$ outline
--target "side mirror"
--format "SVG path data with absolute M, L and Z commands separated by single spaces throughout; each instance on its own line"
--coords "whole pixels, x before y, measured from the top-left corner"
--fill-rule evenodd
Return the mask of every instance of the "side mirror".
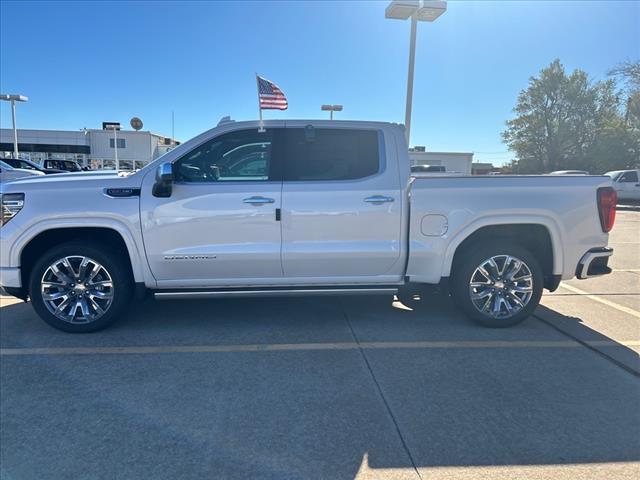
M 156 172 L 156 180 L 153 186 L 152 194 L 157 197 L 170 197 L 172 193 L 172 185 L 174 180 L 173 167 L 172 163 L 167 162 L 160 165 L 159 166 Z

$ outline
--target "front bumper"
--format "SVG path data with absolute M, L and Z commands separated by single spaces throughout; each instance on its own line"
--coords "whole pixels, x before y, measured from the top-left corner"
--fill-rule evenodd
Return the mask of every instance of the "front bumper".
M 22 287 L 21 289 L 21 273 L 19 268 L 0 267 L 0 295 L 8 295 L 17 297 L 26 300 L 26 293 Z
M 19 267 L 0 267 L 0 287 L 6 287 L 21 288 L 21 275 Z
M 608 247 L 600 247 L 592 249 L 585 253 L 578 264 L 576 271 L 576 277 L 579 279 L 583 279 L 610 274 L 612 271 L 608 264 L 609 257 L 611 257 L 613 253 L 613 249 Z

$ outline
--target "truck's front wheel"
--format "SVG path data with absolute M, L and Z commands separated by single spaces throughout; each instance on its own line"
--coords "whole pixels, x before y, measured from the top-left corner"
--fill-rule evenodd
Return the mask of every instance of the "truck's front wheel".
M 104 328 L 114 322 L 122 312 L 131 297 L 133 286 L 130 271 L 116 253 L 106 249 L 99 249 L 76 243 L 66 243 L 52 248 L 38 261 L 31 272 L 30 285 L 30 295 L 34 309 L 44 321 L 57 329 L 72 333 L 93 332 Z
M 470 317 L 482 325 L 495 328 L 512 326 L 519 323 L 530 316 L 539 303 L 543 287 L 543 276 L 541 267 L 533 254 L 526 249 L 509 242 L 496 243 L 472 249 L 464 253 L 455 262 L 452 281 L 452 293 L 458 306 Z

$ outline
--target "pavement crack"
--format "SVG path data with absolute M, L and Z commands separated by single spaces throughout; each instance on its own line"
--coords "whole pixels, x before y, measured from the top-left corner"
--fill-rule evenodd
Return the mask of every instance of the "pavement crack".
M 401 431 L 400 427 L 388 401 L 385 396 L 368 359 L 366 353 L 361 344 L 342 302 L 339 302 L 341 311 L 349 329 L 352 337 L 358 348 L 358 350 L 371 377 L 378 393 L 394 426 L 404 450 L 418 478 L 422 480 L 422 477 L 417 467 L 416 461 L 413 457 Z

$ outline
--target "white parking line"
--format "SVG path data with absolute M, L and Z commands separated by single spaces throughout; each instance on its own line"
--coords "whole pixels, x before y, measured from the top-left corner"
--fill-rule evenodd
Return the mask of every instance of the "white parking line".
M 573 286 L 562 283 L 560 287 L 570 291 L 577 294 L 584 296 L 592 300 L 608 306 L 615 309 L 633 316 L 640 319 L 640 312 L 632 308 L 627 307 L 616 303 L 606 299 L 593 295 L 588 292 L 584 291 Z
M 578 348 L 583 346 L 579 343 L 571 340 L 565 341 L 427 341 L 405 342 L 367 342 L 272 344 L 218 345 L 186 345 L 144 346 L 118 347 L 53 347 L 31 348 L 0 348 L 0 356 L 47 355 L 84 355 L 107 354 L 152 354 L 175 353 L 214 353 L 237 352 L 298 351 L 356 350 L 360 348 L 365 349 L 463 349 L 470 348 L 474 349 L 497 348 Z M 603 340 L 586 342 L 592 346 L 615 346 L 636 347 L 640 346 L 640 341 L 621 341 Z

